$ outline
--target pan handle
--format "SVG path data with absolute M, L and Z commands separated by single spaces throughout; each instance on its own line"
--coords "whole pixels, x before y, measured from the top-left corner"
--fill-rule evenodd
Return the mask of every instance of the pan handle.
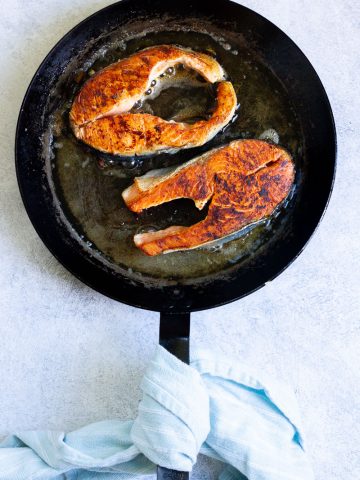
M 186 364 L 189 364 L 189 345 L 190 341 L 189 337 L 190 333 L 190 313 L 160 313 L 160 322 L 159 341 L 160 345 Z
M 160 313 L 160 321 L 159 344 L 183 362 L 189 364 L 190 322 L 190 313 Z M 183 472 L 169 469 L 159 466 L 157 468 L 157 480 L 189 480 L 189 472 Z

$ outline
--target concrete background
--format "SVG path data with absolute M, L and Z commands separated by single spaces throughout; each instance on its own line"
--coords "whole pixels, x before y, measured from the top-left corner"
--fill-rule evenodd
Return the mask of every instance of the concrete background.
M 305 251 L 285 273 L 257 293 L 234 304 L 193 315 L 192 344 L 209 346 L 286 380 L 295 387 L 302 410 L 308 448 L 318 480 L 359 478 L 360 466 L 359 397 L 360 393 L 359 358 L 360 269 L 359 154 L 360 3 L 348 0 L 279 0 L 273 3 L 262 0 L 243 0 L 243 4 L 266 16 L 291 36 L 312 62 L 327 89 L 336 119 L 339 146 L 338 169 L 334 192 L 325 218 Z M 1 253 L 0 298 L 0 436 L 17 430 L 46 428 L 70 430 L 96 420 L 115 417 L 127 419 L 134 416 L 140 395 L 139 382 L 157 341 L 158 315 L 119 304 L 93 291 L 72 277 L 49 253 L 37 236 L 25 213 L 16 184 L 13 151 L 16 120 L 25 90 L 39 63 L 58 39 L 83 18 L 111 2 L 103 0 L 1 0 L 0 37 L 1 68 L 0 73 L 1 110 L 0 149 L 1 174 L 0 203 L 0 249 Z M 194 477 L 215 479 L 220 465 L 200 459 Z

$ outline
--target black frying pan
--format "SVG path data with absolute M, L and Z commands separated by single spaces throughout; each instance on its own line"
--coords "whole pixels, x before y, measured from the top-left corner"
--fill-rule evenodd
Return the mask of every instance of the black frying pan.
M 280 30 L 266 19 L 246 8 L 227 0 L 170 2 L 166 0 L 123 0 L 96 13 L 82 22 L 61 39 L 41 64 L 28 89 L 20 113 L 16 137 L 16 165 L 19 186 L 27 213 L 43 242 L 63 265 L 83 282 L 105 295 L 127 304 L 160 312 L 160 343 L 184 361 L 189 361 L 189 342 L 190 312 L 218 306 L 238 299 L 261 287 L 280 273 L 299 255 L 320 221 L 326 207 L 333 184 L 336 158 L 336 135 L 332 113 L 324 88 L 309 61 L 293 42 Z M 59 192 L 54 188 L 52 164 L 54 160 L 49 126 L 59 95 L 58 84 L 64 84 L 63 78 L 66 74 L 69 86 L 69 71 L 77 69 L 76 59 L 105 46 L 107 37 L 130 32 L 142 25 L 144 30 L 150 28 L 167 31 L 186 29 L 221 33 L 222 41 L 236 44 L 258 58 L 275 77 L 289 97 L 301 131 L 302 147 L 293 153 L 297 172 L 296 187 L 283 215 L 283 222 L 275 225 L 272 235 L 248 256 L 228 268 L 203 276 L 180 278 L 170 275 L 166 278 L 138 277 L 100 252 L 95 245 L 90 246 L 76 231 L 81 228 L 68 210 Z M 211 143 L 211 147 L 229 139 L 222 133 Z M 166 469 L 159 468 L 159 474 L 164 476 Z M 189 151 L 187 159 L 196 155 Z M 180 152 L 178 161 L 184 160 Z M 161 155 L 157 161 L 161 165 Z

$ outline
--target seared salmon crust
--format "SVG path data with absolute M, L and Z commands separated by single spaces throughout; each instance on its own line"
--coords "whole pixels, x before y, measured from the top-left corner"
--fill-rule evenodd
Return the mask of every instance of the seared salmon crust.
M 97 73 L 86 82 L 74 100 L 70 113 L 70 121 L 75 137 L 96 149 L 107 153 L 124 156 L 146 155 L 161 151 L 171 151 L 203 145 L 217 134 L 223 127 L 227 125 L 235 113 L 237 98 L 232 84 L 224 80 L 224 71 L 215 59 L 207 55 L 171 45 L 162 45 L 145 49 L 127 58 L 110 65 Z M 182 64 L 195 70 L 210 83 L 217 83 L 216 108 L 209 119 L 190 124 L 164 120 L 154 115 L 129 112 L 136 102 L 140 101 L 155 79 L 168 68 L 178 64 Z
M 189 227 L 173 226 L 163 230 L 134 235 L 134 243 L 145 253 L 151 256 L 178 250 L 192 249 L 220 239 L 239 231 L 244 227 L 267 217 L 272 214 L 274 210 L 287 196 L 294 181 L 295 170 L 293 162 L 288 152 L 281 147 L 258 140 L 236 140 L 227 145 L 210 151 L 178 167 L 151 171 L 141 177 L 135 178 L 134 183 L 123 192 L 122 196 L 127 206 L 133 211 L 138 213 L 148 208 L 179 198 L 191 198 L 200 210 L 211 199 L 207 217 L 200 222 Z

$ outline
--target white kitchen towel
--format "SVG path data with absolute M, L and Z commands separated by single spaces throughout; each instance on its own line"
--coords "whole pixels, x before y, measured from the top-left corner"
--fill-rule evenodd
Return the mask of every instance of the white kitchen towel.
M 135 476 L 155 473 L 155 464 L 182 471 L 191 471 L 199 452 L 227 464 L 219 480 L 240 480 L 246 477 L 250 480 L 313 480 L 312 470 L 304 450 L 303 438 L 299 426 L 299 416 L 295 395 L 285 386 L 271 379 L 259 378 L 235 359 L 220 358 L 207 351 L 195 352 L 189 367 L 159 345 L 156 353 L 146 372 L 141 385 L 143 397 L 139 405 L 138 416 L 134 421 L 109 420 L 92 424 L 70 433 L 55 431 L 32 431 L 17 433 L 6 438 L 0 445 L 0 480 L 47 480 L 59 478 L 62 473 L 68 480 L 126 480 Z

